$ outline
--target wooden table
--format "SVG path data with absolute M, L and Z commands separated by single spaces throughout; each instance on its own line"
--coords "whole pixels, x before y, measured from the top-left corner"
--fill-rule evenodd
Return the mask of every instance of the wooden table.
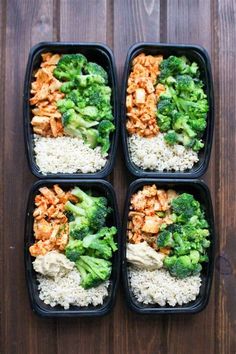
M 205 354 L 232 354 L 236 352 L 235 326 L 236 316 L 235 264 L 236 238 L 235 228 L 236 224 L 235 202 L 236 188 L 236 133 L 235 104 L 236 78 L 236 1 L 232 0 L 106 0 L 1 0 L 0 5 L 0 24 L 1 28 L 0 45 L 0 68 L 1 72 L 0 85 L 0 160 L 1 165 L 0 204 L 0 293 L 1 319 L 0 354 L 94 354 L 166 354 L 188 354 L 192 353 Z M 112 313 L 104 318 L 90 319 L 67 319 L 55 320 L 38 318 L 30 309 L 24 274 L 23 251 L 24 222 L 27 194 L 34 180 L 27 166 L 23 139 L 22 110 L 23 83 L 27 58 L 30 47 L 39 41 L 95 41 L 107 43 L 114 51 L 120 83 L 126 54 L 130 45 L 138 41 L 147 41 L 200 44 L 207 48 L 211 56 L 214 78 L 216 113 L 214 143 L 209 170 L 204 179 L 210 187 L 214 204 L 217 233 L 217 244 L 214 282 L 208 307 L 202 313 L 195 315 L 144 317 L 130 312 L 126 306 L 123 292 L 120 285 L 115 308 Z M 124 166 L 121 143 L 120 143 L 115 169 L 109 179 L 115 186 L 121 213 L 127 186 L 130 180 Z

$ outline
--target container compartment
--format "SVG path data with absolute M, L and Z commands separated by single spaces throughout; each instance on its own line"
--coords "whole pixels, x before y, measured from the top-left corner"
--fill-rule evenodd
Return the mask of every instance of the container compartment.
M 126 166 L 132 174 L 138 177 L 163 178 L 197 178 L 203 175 L 206 171 L 209 163 L 211 151 L 214 125 L 214 108 L 213 85 L 210 60 L 208 54 L 204 48 L 195 45 L 175 44 L 149 43 L 137 43 L 131 47 L 128 52 L 125 65 L 123 77 L 123 81 L 121 100 L 121 129 Z M 199 161 L 194 165 L 192 169 L 181 172 L 179 171 L 154 171 L 142 169 L 134 164 L 131 159 L 128 147 L 128 134 L 126 128 L 126 92 L 128 79 L 131 69 L 131 65 L 134 58 L 141 53 L 153 55 L 158 55 L 162 54 L 165 59 L 171 55 L 182 56 L 186 56 L 189 60 L 194 61 L 199 65 L 201 79 L 204 83 L 209 105 L 209 110 L 207 118 L 207 125 L 202 139 L 205 144 L 203 148 L 199 152 Z
M 31 306 L 34 312 L 44 317 L 69 317 L 92 316 L 101 316 L 110 312 L 115 302 L 115 298 L 118 284 L 120 267 L 120 227 L 119 214 L 114 190 L 111 184 L 106 181 L 98 180 L 60 180 L 53 179 L 51 180 L 45 180 L 36 182 L 32 187 L 29 194 L 26 214 L 25 227 L 24 253 L 25 257 L 25 262 L 26 278 Z M 105 196 L 108 200 L 108 205 L 112 207 L 113 211 L 107 218 L 107 225 L 110 226 L 115 225 L 117 229 L 116 241 L 118 245 L 118 249 L 114 254 L 112 260 L 112 273 L 110 279 L 110 284 L 108 290 L 108 296 L 104 299 L 104 303 L 102 305 L 94 306 L 90 305 L 85 307 L 72 306 L 67 310 L 60 306 L 51 307 L 50 305 L 46 305 L 39 297 L 39 292 L 37 286 L 36 273 L 33 268 L 32 262 L 35 258 L 30 256 L 29 247 L 34 241 L 33 228 L 33 221 L 34 199 L 39 189 L 44 186 L 51 187 L 55 184 L 59 184 L 62 189 L 70 189 L 76 185 L 85 190 L 90 188 L 94 195 Z
M 214 262 L 214 255 L 215 235 L 213 211 L 211 198 L 209 189 L 204 182 L 198 180 L 170 179 L 139 179 L 130 184 L 126 197 L 124 214 L 123 219 L 123 229 L 122 252 L 122 273 L 123 283 L 127 304 L 131 310 L 141 314 L 161 314 L 184 313 L 196 313 L 202 311 L 206 306 L 209 300 L 211 286 L 212 282 Z M 166 190 L 169 189 L 173 189 L 179 192 L 184 192 L 191 193 L 200 203 L 205 213 L 205 217 L 209 224 L 210 238 L 211 244 L 208 250 L 209 262 L 207 263 L 203 263 L 203 268 L 201 272 L 201 276 L 202 282 L 200 292 L 195 301 L 190 302 L 181 306 L 177 305 L 174 307 L 167 305 L 162 307 L 157 304 L 155 305 L 146 305 L 136 300 L 130 289 L 127 271 L 126 250 L 126 236 L 128 216 L 130 201 L 131 196 L 145 185 L 152 185 L 155 184 L 159 187 Z
M 109 175 L 113 169 L 117 147 L 117 143 L 119 127 L 117 92 L 117 77 L 114 56 L 111 50 L 105 44 L 91 43 L 70 43 L 48 42 L 42 42 L 31 48 L 29 55 L 26 71 L 24 86 L 23 111 L 25 143 L 29 167 L 31 171 L 36 177 L 41 178 L 103 178 Z M 30 123 L 33 116 L 31 111 L 31 107 L 29 103 L 30 95 L 30 89 L 33 78 L 34 71 L 39 68 L 41 61 L 41 53 L 49 52 L 63 54 L 80 53 L 86 56 L 89 61 L 95 62 L 103 67 L 108 72 L 108 85 L 112 88 L 111 103 L 113 108 L 114 124 L 116 128 L 111 137 L 111 143 L 106 164 L 101 170 L 94 173 L 85 173 L 77 172 L 72 174 L 66 173 L 49 173 L 45 175 L 40 171 L 35 161 L 34 146 L 33 135 L 34 135 L 32 127 Z

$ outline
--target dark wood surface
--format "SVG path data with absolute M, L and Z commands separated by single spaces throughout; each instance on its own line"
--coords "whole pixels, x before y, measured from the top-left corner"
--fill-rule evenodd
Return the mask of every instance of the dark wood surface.
M 236 354 L 235 324 L 236 320 L 235 254 L 236 248 L 236 214 L 235 209 L 236 181 L 236 96 L 236 0 L 79 0 L 0 0 L 0 23 L 1 29 L 0 48 L 0 177 L 0 238 L 0 354 L 127 354 L 188 354 L 192 353 L 209 354 Z M 126 306 L 123 292 L 120 286 L 115 307 L 112 313 L 104 318 L 90 319 L 42 319 L 33 314 L 30 308 L 24 274 L 23 252 L 24 220 L 27 194 L 34 179 L 28 169 L 23 142 L 22 107 L 23 83 L 27 58 L 30 47 L 38 42 L 51 40 L 64 41 L 95 41 L 107 43 L 114 51 L 120 83 L 126 54 L 130 45 L 138 41 L 151 41 L 187 43 L 196 43 L 206 47 L 211 57 L 214 78 L 216 113 L 214 143 L 209 170 L 203 178 L 208 184 L 211 190 L 214 206 L 217 232 L 216 259 L 214 281 L 209 304 L 205 311 L 197 315 L 145 317 L 130 312 Z M 127 186 L 130 180 L 123 163 L 122 148 L 120 143 L 114 173 L 108 178 L 115 185 L 121 214 Z

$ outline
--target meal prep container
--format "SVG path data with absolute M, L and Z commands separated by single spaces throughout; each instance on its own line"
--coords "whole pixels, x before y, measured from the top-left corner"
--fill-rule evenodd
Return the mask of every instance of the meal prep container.
M 23 111 L 25 143 L 29 167 L 31 171 L 36 177 L 41 178 L 103 178 L 109 175 L 113 168 L 117 148 L 117 144 L 119 125 L 117 91 L 117 77 L 114 56 L 111 50 L 106 45 L 98 43 L 75 43 L 43 42 L 32 47 L 30 51 L 26 70 L 24 86 Z M 95 62 L 103 67 L 108 72 L 108 85 L 112 88 L 111 102 L 113 109 L 114 123 L 116 128 L 111 137 L 111 144 L 108 155 L 107 161 L 103 169 L 94 173 L 83 173 L 77 172 L 72 174 L 66 173 L 49 173 L 45 175 L 40 171 L 35 161 L 34 151 L 33 130 L 30 123 L 33 116 L 31 112 L 32 106 L 29 104 L 31 85 L 33 78 L 34 71 L 40 67 L 41 59 L 41 53 L 49 52 L 63 54 L 80 53 L 85 55 L 89 61 Z
M 214 262 L 214 255 L 215 235 L 213 211 L 211 198 L 209 189 L 204 182 L 197 180 L 175 179 L 139 179 L 130 184 L 126 198 L 123 220 L 123 230 L 122 253 L 122 272 L 123 282 L 127 303 L 130 309 L 140 314 L 167 314 L 188 313 L 193 314 L 202 311 L 206 306 L 209 300 L 211 286 L 212 282 Z M 167 304 L 166 306 L 152 305 L 146 305 L 136 300 L 130 289 L 127 271 L 126 252 L 126 238 L 128 215 L 131 196 L 139 190 L 145 185 L 152 185 L 155 184 L 159 187 L 166 190 L 169 189 L 173 189 L 179 192 L 185 192 L 193 194 L 196 199 L 200 202 L 202 207 L 205 212 L 205 217 L 209 224 L 210 238 L 211 244 L 208 250 L 209 262 L 207 263 L 202 263 L 203 268 L 201 274 L 202 283 L 199 294 L 195 300 L 181 306 L 177 305 L 174 308 Z
M 201 176 L 206 172 L 209 162 L 212 144 L 214 123 L 214 109 L 213 86 L 210 60 L 207 52 L 204 48 L 195 45 L 177 44 L 149 43 L 139 43 L 132 46 L 131 47 L 128 52 L 123 75 L 123 83 L 121 101 L 121 127 L 124 150 L 126 165 L 130 172 L 137 177 L 164 178 L 197 178 Z M 158 55 L 162 54 L 165 59 L 171 55 L 182 56 L 186 56 L 191 61 L 195 61 L 199 66 L 201 79 L 204 83 L 209 105 L 209 110 L 207 118 L 207 126 L 202 139 L 205 144 L 204 148 L 199 151 L 199 159 L 198 163 L 194 164 L 193 168 L 184 172 L 174 171 L 172 172 L 144 170 L 134 164 L 131 160 L 128 148 L 128 134 L 126 128 L 126 92 L 128 79 L 131 69 L 133 59 L 141 53 L 153 55 Z
M 35 182 L 32 187 L 29 194 L 28 201 L 25 224 L 25 231 L 24 250 L 25 262 L 26 278 L 31 306 L 33 311 L 44 317 L 66 317 L 101 316 L 110 312 L 115 302 L 115 298 L 118 284 L 120 267 L 120 247 L 121 243 L 120 236 L 120 224 L 119 215 L 115 193 L 111 184 L 106 181 L 100 180 L 60 180 L 52 179 Z M 51 187 L 55 184 L 59 184 L 59 186 L 66 189 L 70 189 L 77 185 L 85 190 L 90 189 L 95 195 L 104 196 L 108 199 L 108 205 L 112 207 L 113 211 L 107 218 L 107 226 L 116 226 L 118 231 L 116 236 L 116 240 L 118 245 L 118 250 L 114 253 L 112 261 L 112 272 L 108 289 L 108 296 L 104 299 L 104 303 L 102 305 L 94 306 L 90 305 L 85 307 L 72 306 L 67 310 L 58 305 L 54 307 L 45 304 L 39 297 L 39 292 L 37 286 L 36 273 L 33 268 L 32 262 L 35 258 L 30 256 L 29 249 L 30 245 L 34 243 L 33 228 L 33 221 L 34 199 L 40 187 L 46 186 Z

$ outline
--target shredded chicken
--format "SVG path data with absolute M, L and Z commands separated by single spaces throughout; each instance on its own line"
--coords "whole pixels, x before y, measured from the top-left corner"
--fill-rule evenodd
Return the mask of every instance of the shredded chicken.
M 34 256 L 43 255 L 50 251 L 55 249 L 60 251 L 64 250 L 68 242 L 69 228 L 68 219 L 64 212 L 65 211 L 64 207 L 65 203 L 69 200 L 76 203 L 79 200 L 69 192 L 65 192 L 56 184 L 51 188 L 43 187 L 39 189 L 40 193 L 35 196 L 35 205 L 36 207 L 33 213 L 34 221 L 33 230 L 34 228 L 34 234 L 36 241 L 29 249 L 31 255 Z
M 33 131 L 37 134 L 44 136 L 54 137 L 63 136 L 63 127 L 61 119 L 61 115 L 57 108 L 57 101 L 63 98 L 64 94 L 60 90 L 61 83 L 53 76 L 53 72 L 61 56 L 57 54 L 48 53 L 44 53 L 42 56 L 42 62 L 39 69 L 35 72 L 35 81 L 31 85 L 31 92 L 32 96 L 30 99 L 30 105 L 35 106 L 32 110 L 33 116 L 31 123 L 33 127 Z
M 160 95 L 165 89 L 162 84 L 155 85 L 160 72 L 159 66 L 164 57 L 158 56 L 146 55 L 142 53 L 133 59 L 132 66 L 132 70 L 129 77 L 128 82 L 126 102 L 127 114 L 128 119 L 126 126 L 129 134 L 137 134 L 141 136 L 148 137 L 156 136 L 159 130 L 156 120 L 157 103 Z
M 152 247 L 157 250 L 157 246 L 156 242 L 160 228 L 162 224 L 171 224 L 172 222 L 170 215 L 170 207 L 172 199 L 177 197 L 177 193 L 173 190 L 169 190 L 157 189 L 156 185 L 145 185 L 143 189 L 132 195 L 129 215 L 128 228 L 127 234 L 129 243 L 139 243 L 145 241 Z M 159 250 L 163 253 L 168 254 L 169 250 L 165 249 Z

